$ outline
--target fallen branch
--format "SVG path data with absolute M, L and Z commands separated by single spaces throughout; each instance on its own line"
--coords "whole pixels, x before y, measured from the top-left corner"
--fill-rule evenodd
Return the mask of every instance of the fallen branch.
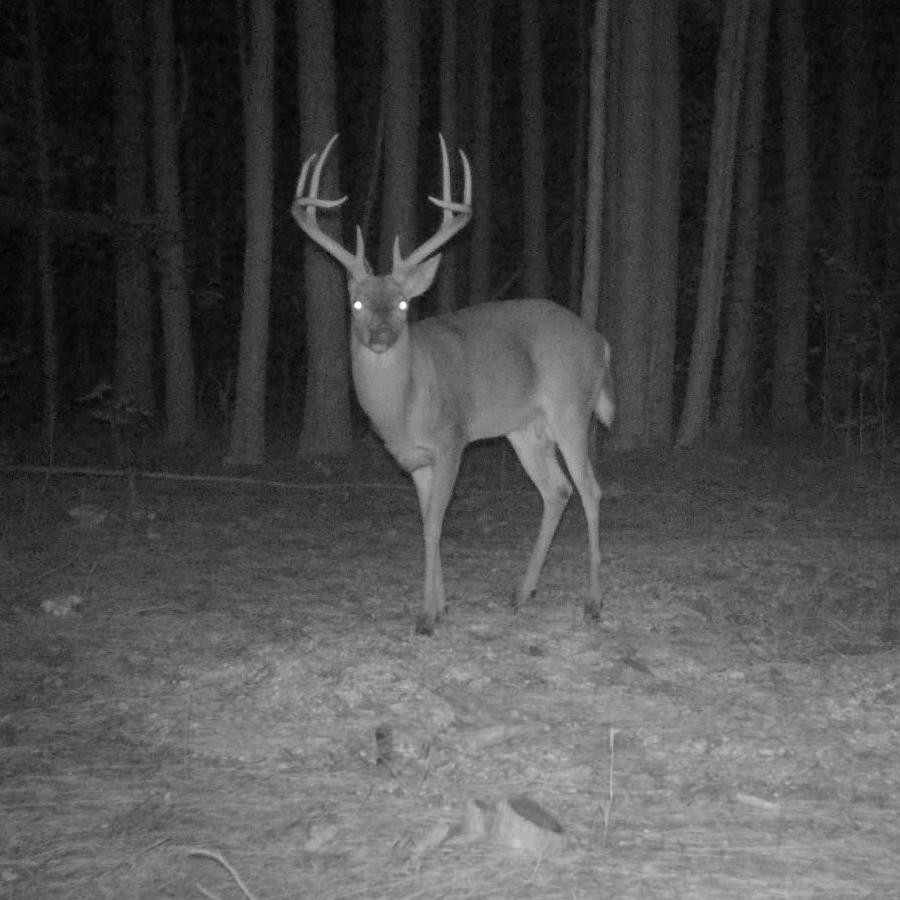
M 395 483 L 371 482 L 334 482 L 312 483 L 288 482 L 239 476 L 230 476 L 191 474 L 159 471 L 143 471 L 131 472 L 126 469 L 103 469 L 88 467 L 47 466 L 31 465 L 9 465 L 0 467 L 0 472 L 15 474 L 35 474 L 51 476 L 81 476 L 103 478 L 127 478 L 133 476 L 144 479 L 217 484 L 227 484 L 308 490 L 324 490 L 350 487 L 366 489 L 395 489 L 404 483 L 399 480 Z
M 235 869 L 220 853 L 213 851 L 209 851 L 198 848 L 188 850 L 188 856 L 202 857 L 211 859 L 217 862 L 227 870 L 243 893 L 248 900 L 257 900 L 252 892 L 248 889 Z M 198 884 L 197 887 L 206 897 L 218 900 L 216 896 Z

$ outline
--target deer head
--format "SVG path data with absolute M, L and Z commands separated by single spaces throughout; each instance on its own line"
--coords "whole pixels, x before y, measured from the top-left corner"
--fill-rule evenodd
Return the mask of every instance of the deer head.
M 472 217 L 472 185 L 470 165 L 464 151 L 459 151 L 464 171 L 463 201 L 459 204 L 451 199 L 450 169 L 447 149 L 443 136 L 439 135 L 442 160 L 442 198 L 429 196 L 430 201 L 443 210 L 442 224 L 433 235 L 405 258 L 400 254 L 399 235 L 394 240 L 392 272 L 388 275 L 376 276 L 366 259 L 361 228 L 356 227 L 356 251 L 352 254 L 338 242 L 322 231 L 317 221 L 317 210 L 337 208 L 347 200 L 347 196 L 333 200 L 322 199 L 318 196 L 321 173 L 329 153 L 338 136 L 334 134 L 320 155 L 313 154 L 303 164 L 291 210 L 297 223 L 303 232 L 340 263 L 348 273 L 348 288 L 351 306 L 353 336 L 360 344 L 375 353 L 385 353 L 405 334 L 409 302 L 427 291 L 434 279 L 440 262 L 438 250 L 462 229 Z M 309 178 L 309 193 L 304 193 Z

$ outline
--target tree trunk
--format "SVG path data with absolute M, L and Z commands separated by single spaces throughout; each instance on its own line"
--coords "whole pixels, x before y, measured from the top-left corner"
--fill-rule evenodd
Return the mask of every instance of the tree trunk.
M 705 228 L 697 306 L 685 403 L 677 441 L 679 447 L 691 446 L 703 435 L 708 419 L 712 372 L 719 339 L 719 322 L 729 234 L 738 116 L 750 0 L 726 0 L 717 65 L 716 92 L 706 209 Z
M 345 274 L 337 262 L 310 241 L 304 241 L 304 270 L 306 357 L 306 387 L 298 452 L 301 457 L 346 456 L 350 452 L 351 432 Z M 332 0 L 297 0 L 298 76 L 299 113 L 301 130 L 300 159 L 305 160 L 313 153 L 320 152 L 337 128 L 337 111 Z M 333 155 L 322 175 L 320 196 L 335 197 L 339 195 L 340 175 L 337 155 Z M 342 241 L 340 213 L 335 210 L 319 217 L 321 229 L 338 241 Z
M 584 255 L 580 313 L 586 322 L 593 327 L 597 326 L 601 287 L 601 275 L 603 263 L 603 216 L 607 131 L 607 69 L 609 21 L 609 0 L 596 0 L 593 27 L 590 75 L 589 130 L 587 160 L 587 196 L 585 206 Z
M 47 119 L 45 73 L 38 18 L 38 0 L 28 0 L 28 38 L 30 62 L 30 83 L 32 122 L 36 164 L 36 182 L 38 186 L 40 208 L 42 213 L 37 236 L 38 241 L 37 258 L 42 317 L 44 392 L 43 425 L 45 448 L 52 463 L 57 415 L 58 375 L 58 345 L 56 327 L 55 273 L 53 264 L 50 228 L 46 214 L 50 206 L 51 176 Z
M 863 226 L 860 198 L 863 192 L 863 164 L 861 148 L 865 99 L 863 62 L 864 48 L 862 0 L 847 0 L 841 6 L 840 39 L 841 53 L 836 157 L 834 162 L 835 218 L 832 226 L 835 242 L 828 273 L 826 358 L 823 375 L 823 418 L 826 423 L 842 429 L 848 438 L 853 431 L 850 427 L 854 412 L 854 352 L 862 336 L 859 326 L 861 308 L 866 300 L 860 288 L 864 281 L 861 263 L 861 233 Z
M 576 13 L 575 60 L 575 90 L 577 94 L 574 113 L 574 125 L 572 131 L 571 183 L 572 197 L 568 211 L 570 239 L 568 290 L 566 304 L 572 311 L 579 313 L 582 308 L 581 302 L 584 288 L 585 241 L 588 193 L 588 149 L 591 100 L 591 53 L 592 33 L 586 0 L 578 0 Z M 608 20 L 608 0 L 601 0 L 600 5 L 604 7 L 603 16 Z M 605 61 L 606 38 L 604 34 L 603 57 Z M 595 11 L 595 19 L 600 14 Z
M 680 198 L 681 132 L 678 54 L 678 8 L 669 0 L 656 0 L 654 39 L 654 81 L 656 114 L 653 144 L 654 160 L 651 266 L 652 280 L 651 307 L 649 327 L 647 400 L 645 419 L 645 442 L 654 445 L 670 445 L 672 436 L 674 363 L 677 309 Z
M 146 219 L 146 191 L 147 187 L 144 25 L 141 0 L 113 0 L 112 5 L 115 40 L 115 149 L 116 205 L 120 222 L 134 222 Z M 151 299 L 149 266 L 144 241 L 137 227 L 122 224 L 116 240 L 116 318 L 117 322 L 115 380 L 117 400 L 121 403 L 128 403 L 147 413 L 155 412 L 152 378 L 153 348 L 153 309 Z
M 717 425 L 720 433 L 726 440 L 737 440 L 745 430 L 749 413 L 754 335 L 754 307 L 759 236 L 759 191 L 762 129 L 765 109 L 766 64 L 771 0 L 758 0 L 752 7 L 746 66 L 745 90 L 739 136 L 735 215 L 735 244 L 732 268 L 732 288 L 727 314 L 721 385 L 717 413 Z
M 474 207 L 470 248 L 469 291 L 469 304 L 473 305 L 489 300 L 491 291 L 491 219 L 492 93 L 492 28 L 493 0 L 481 0 L 476 5 L 474 26 L 472 35 L 474 63 L 473 81 L 474 117 L 473 155 L 472 159 L 474 196 L 478 199 Z
M 441 0 L 440 127 L 453 161 L 458 161 L 457 96 L 457 0 Z M 436 284 L 437 307 L 439 312 L 450 312 L 458 306 L 458 244 L 455 242 L 442 250 L 441 275 Z
M 167 442 L 180 445 L 193 437 L 196 429 L 195 400 L 195 377 L 191 338 L 190 315 L 181 207 L 181 192 L 179 168 L 179 125 L 174 101 L 175 39 L 171 0 L 152 0 L 150 16 L 153 36 L 153 156 L 157 206 L 162 227 L 159 245 L 160 286 L 165 368 Z
M 420 76 L 419 53 L 419 5 L 417 0 L 384 0 L 385 32 L 385 51 L 383 81 L 383 94 L 385 117 L 384 169 L 381 238 L 379 256 L 379 272 L 390 272 L 394 241 L 399 237 L 401 252 L 406 256 L 417 243 L 416 222 L 416 182 L 418 171 L 419 103 Z
M 249 0 L 249 20 L 244 22 L 242 0 L 237 0 L 241 54 L 243 115 L 245 143 L 245 212 L 246 216 L 242 314 L 236 398 L 229 453 L 225 460 L 225 465 L 257 465 L 262 464 L 265 446 L 266 374 L 272 245 L 274 82 L 274 7 L 270 0 Z
M 809 427 L 809 418 L 806 402 L 807 316 L 809 304 L 809 262 L 811 210 L 811 183 L 809 145 L 808 61 L 803 30 L 803 0 L 782 0 L 778 7 L 781 57 L 784 157 L 784 212 L 781 244 L 782 250 L 777 273 L 776 298 L 775 345 L 773 371 L 773 391 L 770 419 L 773 428 L 782 432 L 801 432 Z
M 608 240 L 609 310 L 601 309 L 600 324 L 613 346 L 617 397 L 617 419 L 614 435 L 615 447 L 626 450 L 643 445 L 646 419 L 648 342 L 650 310 L 653 212 L 654 114 L 653 47 L 655 0 L 633 0 L 615 7 L 613 88 L 609 94 L 616 104 L 611 118 L 615 132 L 611 135 L 606 181 L 609 193 Z
M 547 247 L 547 217 L 545 187 L 545 151 L 542 42 L 540 12 L 540 0 L 521 0 L 521 95 L 522 119 L 523 259 L 522 296 L 543 297 L 548 296 L 549 278 Z
M 887 186 L 886 227 L 886 248 L 900 248 L 900 39 L 896 39 L 894 48 L 895 62 L 895 76 L 888 91 L 890 111 L 889 130 L 890 155 L 889 160 L 889 174 Z M 891 252 L 886 253 L 885 281 L 888 292 L 896 296 L 900 290 L 900 252 Z

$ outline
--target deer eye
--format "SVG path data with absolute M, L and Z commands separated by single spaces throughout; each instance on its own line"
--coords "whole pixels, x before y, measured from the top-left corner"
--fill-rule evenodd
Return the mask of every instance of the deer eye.
M 357 299 L 352 302 L 352 309 L 358 312 L 363 309 L 363 304 L 361 300 Z
M 409 304 L 406 299 L 401 299 L 398 303 L 398 307 L 400 311 L 405 312 L 408 310 Z

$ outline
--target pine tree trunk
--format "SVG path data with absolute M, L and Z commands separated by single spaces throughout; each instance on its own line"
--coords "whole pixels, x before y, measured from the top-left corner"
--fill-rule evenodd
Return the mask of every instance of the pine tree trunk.
M 174 97 L 175 41 L 171 0 L 151 0 L 150 17 L 153 40 L 153 157 L 157 206 L 162 226 L 162 233 L 158 249 L 165 371 L 166 438 L 169 443 L 182 444 L 194 435 L 196 427 L 195 404 L 195 374 L 191 340 L 190 315 L 181 208 L 178 126 Z
M 570 241 L 568 286 L 566 304 L 575 313 L 581 312 L 581 303 L 584 285 L 585 241 L 588 193 L 588 151 L 591 96 L 592 31 L 586 0 L 578 0 L 576 16 L 576 47 L 573 52 L 575 62 L 573 87 L 577 94 L 571 138 L 572 149 L 571 162 L 571 185 L 572 197 L 568 209 Z M 603 0 L 604 14 L 608 18 L 608 0 Z M 604 33 L 604 60 L 606 42 Z
M 604 211 L 607 128 L 607 70 L 610 0 L 596 0 L 593 25 L 590 70 L 590 94 L 588 116 L 589 120 L 587 162 L 587 194 L 585 206 L 584 248 L 580 314 L 593 328 L 597 325 L 601 290 L 601 275 L 603 263 L 603 215 Z
M 886 228 L 886 246 L 890 248 L 900 248 L 900 39 L 895 44 L 895 77 L 889 89 L 890 106 L 889 135 L 890 144 L 889 175 L 887 189 Z M 886 257 L 885 283 L 889 293 L 896 297 L 900 291 L 900 252 L 887 252 Z
M 474 131 L 472 160 L 473 190 L 477 201 L 474 206 L 470 247 L 469 292 L 469 304 L 473 305 L 490 299 L 491 285 L 491 183 L 492 125 L 491 107 L 492 101 L 492 30 L 493 0 L 479 0 L 475 12 L 476 21 L 472 34 L 474 63 L 473 82 L 474 109 L 473 126 Z
M 608 222 L 609 251 L 606 269 L 609 273 L 609 309 L 600 312 L 600 326 L 613 346 L 617 397 L 617 420 L 613 437 L 616 448 L 626 450 L 641 446 L 644 440 L 648 378 L 647 368 L 650 310 L 653 212 L 654 128 L 653 36 L 655 27 L 655 0 L 633 0 L 627 4 L 615 5 L 615 73 L 610 97 L 616 100 L 612 119 L 614 131 L 608 144 L 612 149 L 607 172 L 610 207 Z
M 339 265 L 312 242 L 304 241 L 304 270 L 306 357 L 307 373 L 302 426 L 298 450 L 301 457 L 344 456 L 350 453 L 351 431 L 345 273 Z M 301 135 L 300 160 L 321 150 L 337 129 L 337 92 L 333 49 L 334 31 L 332 0 L 297 0 L 298 86 Z M 338 154 L 333 153 L 323 174 L 319 194 L 324 197 L 339 197 L 340 173 Z M 321 229 L 337 240 L 342 241 L 340 213 L 335 210 L 319 217 Z
M 775 348 L 773 368 L 773 391 L 769 422 L 779 432 L 797 433 L 808 429 L 809 419 L 806 402 L 807 316 L 809 305 L 809 263 L 811 211 L 811 183 L 809 145 L 808 61 L 803 30 L 803 0 L 783 0 L 778 6 L 778 20 L 781 55 L 784 157 L 784 211 L 781 243 L 782 247 L 778 268 L 776 290 Z
M 719 340 L 719 322 L 729 234 L 738 117 L 750 0 L 727 0 L 717 63 L 716 93 L 700 281 L 685 403 L 677 440 L 678 447 L 690 446 L 702 436 L 708 423 L 712 371 Z
M 258 465 L 262 463 L 265 449 L 266 375 L 272 250 L 274 82 L 274 8 L 270 0 L 250 0 L 247 27 L 241 27 L 243 111 L 245 143 L 245 241 L 242 314 L 235 410 L 226 465 Z
M 115 39 L 115 144 L 116 204 L 120 225 L 116 241 L 116 318 L 117 322 L 115 380 L 117 401 L 133 405 L 148 414 L 156 411 L 152 380 L 153 346 L 153 310 L 151 298 L 149 265 L 143 239 L 134 223 L 146 219 L 147 157 L 144 34 L 144 24 L 140 0 L 114 0 L 112 4 Z
M 759 240 L 759 205 L 761 144 L 765 102 L 765 79 L 771 0 L 757 0 L 752 9 L 746 67 L 745 92 L 739 138 L 735 217 L 735 245 L 733 262 L 731 295 L 728 305 L 721 385 L 717 413 L 717 425 L 721 435 L 728 440 L 737 440 L 746 429 L 751 391 L 751 380 L 754 339 L 754 308 L 757 259 Z
M 521 0 L 521 95 L 522 115 L 523 255 L 522 296 L 543 297 L 548 296 L 549 278 L 547 247 L 547 217 L 545 187 L 546 178 L 543 87 L 543 58 L 539 0 Z
M 457 0 L 441 0 L 440 129 L 450 151 L 452 164 L 458 161 L 457 96 Z M 441 263 L 441 275 L 436 284 L 437 307 L 439 312 L 450 312 L 458 306 L 458 244 L 454 242 L 443 249 Z
M 835 209 L 833 228 L 835 243 L 828 272 L 828 324 L 823 382 L 823 417 L 826 424 L 843 429 L 848 439 L 852 433 L 851 422 L 855 414 L 854 385 L 854 350 L 861 337 L 858 322 L 863 299 L 859 289 L 862 282 L 860 233 L 862 229 L 860 198 L 863 190 L 861 145 L 863 128 L 864 90 L 863 59 L 863 19 L 859 0 L 847 0 L 842 6 L 840 27 L 841 61 L 837 104 L 838 122 L 834 165 Z
M 672 436 L 673 388 L 677 304 L 677 287 L 679 239 L 681 139 L 678 51 L 678 9 L 670 0 L 656 0 L 656 26 L 654 36 L 654 85 L 657 114 L 655 119 L 654 154 L 652 253 L 651 271 L 652 275 L 651 310 L 649 327 L 647 400 L 645 422 L 645 443 L 652 445 L 670 445 Z
M 391 271 L 394 240 L 399 237 L 401 253 L 406 256 L 417 244 L 416 221 L 416 182 L 418 171 L 419 107 L 420 71 L 419 58 L 419 8 L 417 0 L 384 0 L 385 32 L 385 50 L 383 80 L 383 95 L 385 122 L 384 166 L 381 237 L 378 271 L 385 272 Z
M 47 213 L 50 207 L 51 174 L 47 120 L 44 60 L 40 37 L 38 0 L 28 0 L 28 38 L 30 62 L 30 83 L 32 124 L 36 157 L 36 182 L 38 186 L 41 220 L 38 229 L 37 261 L 41 302 L 44 387 L 43 430 L 46 454 L 52 462 L 57 415 L 58 377 L 59 364 L 56 325 L 55 271 L 53 264 L 51 236 Z

